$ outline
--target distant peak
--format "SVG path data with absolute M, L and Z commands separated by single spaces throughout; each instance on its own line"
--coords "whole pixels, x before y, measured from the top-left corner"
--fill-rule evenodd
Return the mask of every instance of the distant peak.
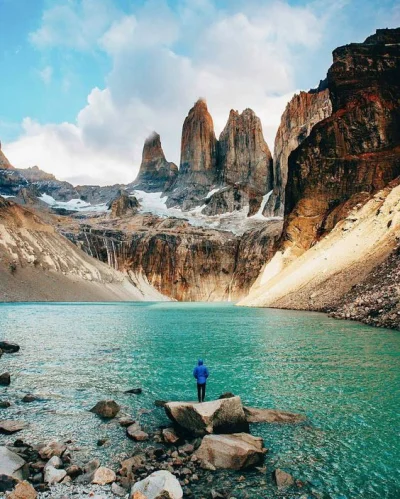
M 157 141 L 160 141 L 160 136 L 157 132 L 153 131 L 145 140 L 145 144 L 153 143 Z

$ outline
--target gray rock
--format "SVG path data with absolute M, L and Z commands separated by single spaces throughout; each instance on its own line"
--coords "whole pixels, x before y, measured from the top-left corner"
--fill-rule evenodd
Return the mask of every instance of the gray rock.
M 44 482 L 50 485 L 61 482 L 67 475 L 66 471 L 61 469 L 57 469 L 52 466 L 49 466 L 45 468 L 44 475 Z
M 101 417 L 109 419 L 113 418 L 117 415 L 120 410 L 120 406 L 116 402 L 112 400 L 104 400 L 99 402 L 89 411 L 96 414 Z
M 114 481 L 111 486 L 111 492 L 115 495 L 119 497 L 126 497 L 124 496 L 128 493 L 127 492 L 124 488 L 120 486 L 116 483 Z
M 11 382 L 11 376 L 9 372 L 5 372 L 0 375 L 0 385 L 3 386 L 9 386 Z
M 22 398 L 22 402 L 25 403 L 30 403 L 35 401 L 38 399 L 32 394 L 27 394 Z
M 2 445 L 0 448 L 0 475 L 4 475 L 10 477 L 20 480 L 27 478 L 28 474 L 28 469 L 26 461 L 16 454 L 17 453 L 12 452 Z
M 63 463 L 60 457 L 56 456 L 53 456 L 46 464 L 44 468 L 44 471 L 49 467 L 51 466 L 57 469 L 58 469 L 62 467 Z
M 0 408 L 4 408 L 2 409 L 8 408 L 12 405 L 11 404 L 9 401 L 0 401 Z

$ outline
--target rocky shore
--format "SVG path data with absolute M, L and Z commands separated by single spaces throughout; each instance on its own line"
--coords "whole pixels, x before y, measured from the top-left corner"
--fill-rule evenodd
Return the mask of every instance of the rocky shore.
M 296 496 L 305 493 L 308 486 L 283 470 L 275 469 L 268 462 L 268 451 L 264 445 L 263 439 L 250 433 L 250 426 L 256 423 L 273 424 L 301 424 L 305 419 L 304 415 L 268 409 L 256 409 L 243 406 L 241 398 L 225 392 L 218 400 L 203 403 L 155 401 L 156 410 L 165 411 L 171 424 L 154 427 L 142 427 L 140 412 L 134 417 L 125 412 L 115 400 L 101 400 L 89 411 L 103 422 L 115 421 L 119 425 L 121 433 L 134 442 L 133 453 L 121 457 L 117 467 L 92 456 L 84 463 L 79 456 L 79 449 L 73 435 L 67 440 L 50 439 L 42 442 L 28 442 L 22 437 L 28 425 L 23 419 L 24 411 L 20 411 L 21 420 L 4 419 L 4 415 L 12 403 L 2 397 L 0 404 L 1 415 L 0 426 L 1 441 L 0 450 L 0 497 L 16 499 L 87 497 L 101 498 L 122 497 L 132 499 L 178 499 L 183 497 L 204 498 L 235 498 L 256 497 L 251 491 L 256 487 L 261 490 L 267 484 L 276 488 L 277 494 L 288 490 Z M 19 345 L 4 341 L 0 345 L 2 355 L 13 355 L 20 350 Z M 14 381 L 14 373 L 0 373 L 3 386 L 7 386 Z M 37 401 L 35 395 L 27 394 L 22 401 L 28 412 L 31 403 Z M 142 388 L 135 388 L 125 392 L 135 396 L 141 395 Z M 107 446 L 107 439 L 99 438 L 97 447 Z

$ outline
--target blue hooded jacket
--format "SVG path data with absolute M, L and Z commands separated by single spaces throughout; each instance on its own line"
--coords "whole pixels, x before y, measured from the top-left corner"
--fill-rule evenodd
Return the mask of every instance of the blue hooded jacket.
M 204 365 L 203 364 L 203 360 L 199 359 L 198 361 L 198 365 L 194 368 L 193 374 L 196 379 L 198 384 L 202 384 L 206 383 L 207 377 L 208 379 L 209 373 L 208 368 Z

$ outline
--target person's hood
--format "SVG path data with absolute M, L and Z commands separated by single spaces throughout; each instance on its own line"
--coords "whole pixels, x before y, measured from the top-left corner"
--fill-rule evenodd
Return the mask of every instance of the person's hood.
M 203 365 L 203 360 L 201 359 L 198 360 L 198 364 L 199 366 Z

